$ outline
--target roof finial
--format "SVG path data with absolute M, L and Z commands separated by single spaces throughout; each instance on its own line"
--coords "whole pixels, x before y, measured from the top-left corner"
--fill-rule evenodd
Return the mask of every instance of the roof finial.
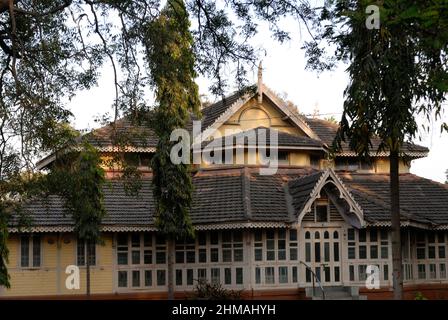
M 257 85 L 258 97 L 258 103 L 261 104 L 262 104 L 263 89 L 262 76 L 262 61 L 260 61 L 258 68 L 258 81 Z

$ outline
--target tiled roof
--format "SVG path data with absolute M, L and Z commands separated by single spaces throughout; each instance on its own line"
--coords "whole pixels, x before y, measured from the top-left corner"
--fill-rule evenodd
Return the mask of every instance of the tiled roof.
M 325 120 L 314 118 L 306 118 L 306 121 L 311 128 L 319 137 L 322 141 L 329 146 L 332 146 L 337 131 L 340 125 Z M 409 143 L 405 143 L 403 147 L 403 152 L 410 155 L 414 154 L 423 153 L 427 153 L 429 152 L 428 148 L 414 144 Z M 372 144 L 371 150 L 374 154 L 377 151 L 381 143 L 380 139 L 375 137 L 371 140 Z M 341 143 L 342 149 L 341 153 L 344 154 L 344 153 L 351 154 L 352 152 L 348 141 Z
M 214 123 L 223 113 L 227 111 L 227 109 L 241 98 L 242 98 L 245 93 L 240 91 L 233 94 L 222 99 L 217 102 L 206 107 L 201 110 L 202 116 L 202 130 L 206 129 Z M 249 88 L 249 90 L 253 90 L 255 88 Z
M 277 132 L 278 146 L 295 147 L 300 147 L 323 148 L 323 144 L 321 141 L 317 140 L 304 136 L 298 136 L 294 135 L 281 131 L 270 128 L 262 127 L 257 127 L 257 128 L 234 134 L 229 136 L 216 139 L 212 142 L 203 142 L 202 146 L 205 147 L 208 145 L 211 147 L 218 147 L 225 146 L 225 143 L 231 139 L 233 146 L 237 144 L 241 138 L 244 138 L 244 146 L 251 145 L 260 146 L 259 141 L 260 133 L 265 132 L 266 141 L 266 145 L 271 145 L 271 136 L 272 132 Z M 253 141 L 248 139 L 248 134 L 254 134 L 256 139 Z
M 152 148 L 156 147 L 158 140 L 157 136 L 152 129 L 146 126 L 133 124 L 129 118 L 124 118 L 117 121 L 115 126 L 116 128 L 116 136 L 114 139 L 114 128 L 112 123 L 98 129 L 92 131 L 83 136 L 86 139 L 93 145 L 101 150 L 107 151 L 117 145 L 114 141 L 118 140 L 119 145 L 131 145 L 135 148 Z
M 276 175 L 260 175 L 256 167 L 238 168 L 204 169 L 193 175 L 194 191 L 191 218 L 194 225 L 213 225 L 217 226 L 230 223 L 264 222 L 275 223 L 290 223 L 294 221 L 308 199 L 324 171 L 317 171 L 310 168 L 279 168 Z M 403 221 L 437 227 L 443 225 L 448 225 L 448 186 L 410 174 L 401 174 L 400 179 L 400 188 L 401 212 Z M 105 184 L 105 203 L 107 214 L 103 221 L 103 225 L 123 228 L 137 226 L 154 227 L 154 205 L 150 179 L 146 178 L 138 195 L 127 195 L 120 180 L 113 180 Z M 362 208 L 365 220 L 369 223 L 390 223 L 389 181 L 387 175 L 369 174 L 359 174 L 339 172 L 339 176 L 352 195 L 357 204 Z M 54 196 L 44 199 L 36 200 L 28 204 L 25 209 L 33 220 L 33 226 L 72 226 L 71 217 L 65 216 L 61 200 Z
M 298 178 L 294 180 L 289 183 L 289 192 L 291 195 L 293 200 L 292 202 L 294 209 L 296 215 L 302 211 L 312 192 L 317 183 L 324 173 L 323 171 L 318 171 L 302 177 Z
M 448 224 L 448 185 L 441 184 L 412 174 L 400 174 L 400 202 L 402 219 L 422 223 L 438 225 L 441 224 Z M 357 202 L 361 205 L 366 216 L 373 221 L 390 221 L 389 179 L 389 175 L 385 174 L 370 174 L 338 173 L 346 185 L 348 185 Z

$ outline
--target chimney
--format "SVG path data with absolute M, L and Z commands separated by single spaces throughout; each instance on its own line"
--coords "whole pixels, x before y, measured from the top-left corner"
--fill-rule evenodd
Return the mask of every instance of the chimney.
M 262 61 L 260 61 L 258 68 L 258 81 L 257 85 L 258 99 L 258 104 L 262 104 L 263 91 L 262 74 Z

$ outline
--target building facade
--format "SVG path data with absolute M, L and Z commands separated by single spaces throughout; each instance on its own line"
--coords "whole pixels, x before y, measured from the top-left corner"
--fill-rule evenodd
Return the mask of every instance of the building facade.
M 175 246 L 175 292 L 178 297 L 184 297 L 192 291 L 198 280 L 220 283 L 226 288 L 240 290 L 245 298 L 286 298 L 291 299 L 322 298 L 322 289 L 327 296 L 361 299 L 392 298 L 392 254 L 390 234 L 389 167 L 387 151 L 372 152 L 370 163 L 360 161 L 346 143 L 335 157 L 329 157 L 329 150 L 338 126 L 328 121 L 301 116 L 295 107 L 283 101 L 261 82 L 255 92 L 232 95 L 203 109 L 200 123 L 203 134 L 197 142 L 201 153 L 212 145 L 208 157 L 193 165 L 194 200 L 191 216 L 196 232 L 196 238 L 177 240 Z M 136 196 L 127 194 L 123 185 L 119 165 L 105 165 L 109 182 L 104 187 L 107 215 L 103 221 L 102 233 L 103 243 L 93 246 L 89 258 L 84 244 L 74 237 L 72 219 L 65 215 L 61 200 L 55 196 L 31 201 L 25 208 L 33 220 L 28 230 L 19 229 L 12 223 L 8 242 L 10 253 L 8 268 L 11 275 L 11 289 L 0 288 L 0 297 L 82 297 L 85 293 L 85 266 L 87 258 L 92 266 L 91 291 L 96 298 L 165 298 L 167 294 L 167 244 L 154 225 L 154 209 L 149 162 L 157 144 L 157 139 L 151 129 L 133 126 L 125 118 L 116 124 L 121 132 L 145 132 L 133 144 L 119 151 L 112 142 L 110 125 L 96 130 L 86 135 L 107 160 L 120 152 L 142 172 L 142 187 Z M 448 231 L 448 186 L 409 173 L 411 160 L 427 156 L 428 148 L 406 143 L 402 150 L 405 157 L 400 165 L 402 245 L 405 298 L 412 299 L 418 291 L 429 298 L 448 298 L 447 257 Z M 81 270 L 80 289 L 68 289 L 66 268 L 76 264 Z M 267 146 L 278 154 L 278 167 L 273 174 L 263 175 L 259 169 L 266 168 Z M 268 137 L 266 149 L 258 148 L 248 139 L 249 132 L 259 139 L 261 130 Z M 43 170 L 50 170 L 56 155 L 50 155 L 37 164 Z M 217 160 L 225 154 L 234 156 L 230 163 Z M 378 286 L 370 288 L 371 279 L 378 279 Z M 373 150 L 379 146 L 379 141 L 373 140 Z M 230 136 L 231 146 L 223 143 Z

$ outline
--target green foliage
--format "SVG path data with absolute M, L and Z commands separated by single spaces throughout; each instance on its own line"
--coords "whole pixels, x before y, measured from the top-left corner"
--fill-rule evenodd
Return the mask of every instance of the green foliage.
M 204 280 L 198 280 L 194 288 L 193 294 L 191 298 L 194 300 L 240 300 L 241 298 L 242 291 L 228 290 L 230 289 L 223 288 L 222 284 L 218 283 L 210 283 Z
M 105 181 L 104 172 L 100 165 L 101 161 L 100 156 L 96 149 L 84 141 L 81 152 L 72 152 L 64 155 L 58 160 L 56 165 L 46 178 L 46 182 L 50 193 L 58 195 L 62 197 L 67 214 L 73 218 L 75 231 L 79 239 L 94 243 L 100 242 L 100 231 L 101 221 L 105 214 L 103 189 L 103 185 Z
M 170 142 L 170 136 L 173 130 L 179 128 L 184 128 L 189 118 L 189 112 L 198 112 L 200 104 L 198 88 L 194 80 L 196 73 L 194 69 L 194 56 L 192 48 L 193 39 L 189 31 L 190 24 L 185 6 L 182 0 L 170 0 L 157 19 L 149 24 L 146 33 L 146 57 L 151 73 L 151 84 L 155 87 L 157 105 L 154 111 L 152 127 L 159 138 L 157 150 L 152 160 L 154 195 L 157 204 L 156 213 L 156 225 L 161 232 L 172 237 L 185 237 L 193 234 L 189 213 L 192 201 L 192 183 L 188 164 L 173 164 L 170 159 L 170 151 L 175 142 Z
M 368 5 L 375 4 L 367 0 L 331 1 L 322 9 L 316 22 L 318 34 L 317 38 L 337 47 L 335 59 L 349 63 L 348 72 L 351 80 L 345 91 L 344 111 L 341 122 L 341 126 L 335 146 L 339 147 L 341 142 L 346 137 L 350 138 L 352 149 L 363 155 L 368 157 L 372 135 L 378 135 L 383 142 L 379 149 L 398 150 L 405 140 L 409 140 L 415 137 L 418 129 L 415 117 L 416 113 L 422 113 L 429 118 L 434 114 L 439 117 L 448 87 L 447 53 L 448 33 L 448 4 L 444 1 L 387 0 L 375 3 L 380 7 L 380 29 L 367 29 L 366 24 L 367 15 L 364 11 Z M 309 52 L 309 67 L 320 70 L 325 69 L 320 63 L 328 65 L 335 62 L 334 58 L 327 59 L 324 51 Z
M 421 292 L 417 292 L 415 295 L 414 301 L 415 300 L 428 300 Z
M 9 216 L 6 211 L 6 208 L 3 203 L 0 202 L 0 286 L 4 286 L 9 289 L 10 285 L 10 277 L 7 270 L 6 264 L 8 264 L 8 260 L 9 250 L 7 246 L 8 232 L 8 221 Z

